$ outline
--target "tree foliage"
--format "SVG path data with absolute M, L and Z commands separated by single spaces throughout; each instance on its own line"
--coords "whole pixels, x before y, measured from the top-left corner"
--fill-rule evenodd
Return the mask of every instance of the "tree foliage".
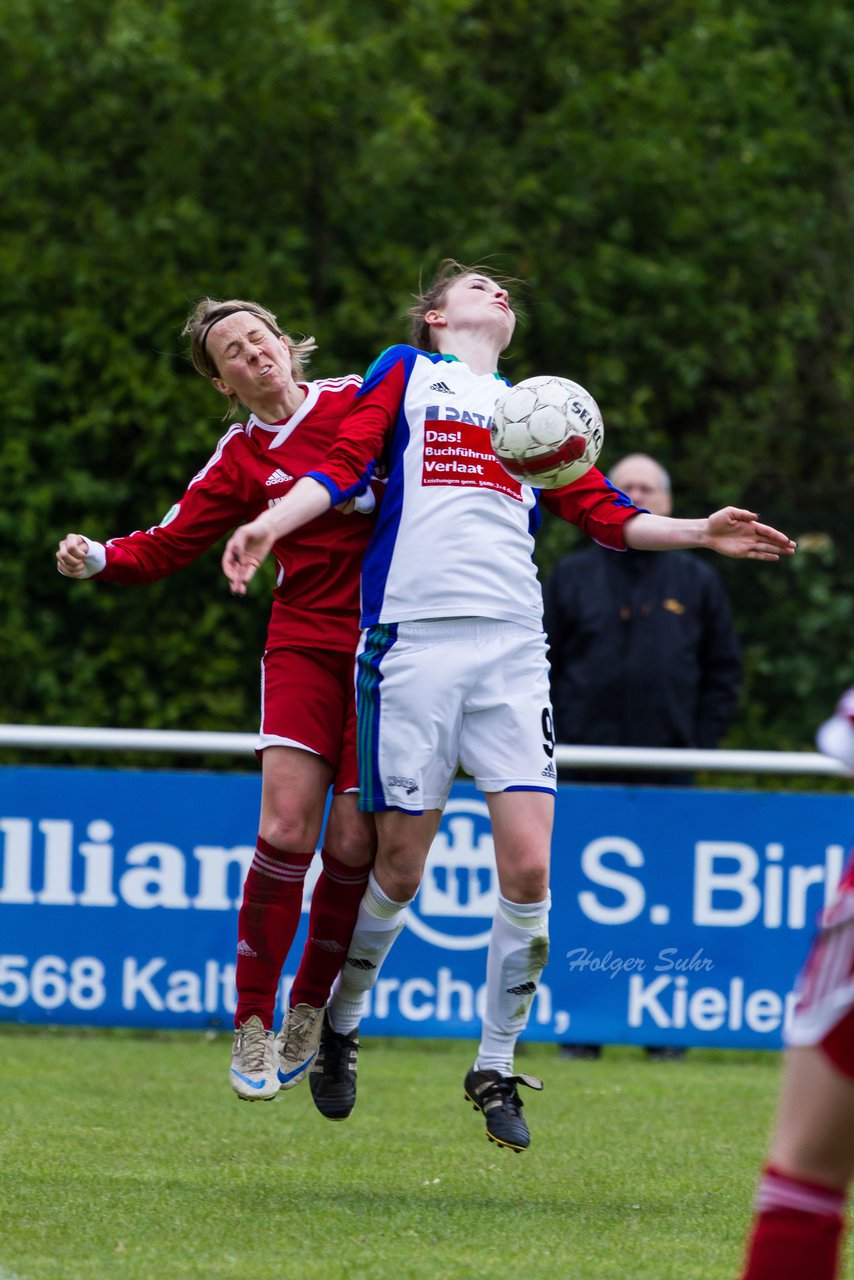
M 0 105 L 0 269 L 7 321 L 2 469 L 3 719 L 30 722 L 248 729 L 257 721 L 257 666 L 268 609 L 257 589 L 247 604 L 228 597 L 214 552 L 173 580 L 136 590 L 64 582 L 52 569 L 52 546 L 70 528 L 101 538 L 152 524 L 174 501 L 221 435 L 220 402 L 188 366 L 177 333 L 192 302 L 202 295 L 255 297 L 277 311 L 287 329 L 318 336 L 317 374 L 363 369 L 379 348 L 400 337 L 410 293 L 444 255 L 491 263 L 518 278 L 525 317 L 506 363 L 509 376 L 562 372 L 589 385 L 606 415 L 605 468 L 627 450 L 649 450 L 672 471 L 678 514 L 699 514 L 734 500 L 805 541 L 795 564 L 723 566 L 747 653 L 747 696 L 732 741 L 753 746 L 803 746 L 851 673 L 852 345 L 852 226 L 854 14 L 842 0 L 706 0 L 492 5 L 476 1 L 247 0 L 235 11 L 201 0 L 7 0 L 1 43 L 7 84 Z M 538 554 L 544 571 L 572 544 L 573 531 L 548 521 Z

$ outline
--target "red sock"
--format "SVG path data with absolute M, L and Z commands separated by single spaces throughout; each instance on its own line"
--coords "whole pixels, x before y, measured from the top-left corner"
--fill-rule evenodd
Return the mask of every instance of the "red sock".
M 323 869 L 313 891 L 306 945 L 291 993 L 290 1002 L 292 1006 L 303 1003 L 319 1008 L 327 1002 L 334 981 L 340 971 L 349 946 L 361 902 L 367 885 L 370 868 L 369 864 L 354 868 L 345 865 L 323 849 L 322 853 Z
M 767 1167 L 763 1174 L 757 1196 L 757 1210 L 742 1280 L 833 1280 L 837 1277 L 845 1195 L 837 1190 L 815 1183 L 791 1177 L 773 1167 Z
M 302 903 L 304 880 L 314 853 L 289 853 L 277 849 L 259 836 L 255 854 L 244 884 L 243 901 L 239 912 L 236 981 L 238 996 L 235 1025 L 239 1026 L 254 1014 L 260 1017 L 266 1029 L 272 1029 L 278 987 L 284 962 L 298 926 Z

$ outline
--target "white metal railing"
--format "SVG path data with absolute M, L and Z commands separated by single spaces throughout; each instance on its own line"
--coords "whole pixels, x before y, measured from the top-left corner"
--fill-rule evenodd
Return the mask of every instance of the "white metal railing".
M 846 776 L 842 764 L 818 753 L 802 752 L 586 746 L 558 745 L 555 750 L 555 761 L 558 766 L 601 770 L 606 773 L 609 769 L 722 772 Z M 208 754 L 248 755 L 255 751 L 257 736 L 253 733 L 103 728 L 67 726 L 10 725 L 0 725 L 0 748 L 122 750 Z

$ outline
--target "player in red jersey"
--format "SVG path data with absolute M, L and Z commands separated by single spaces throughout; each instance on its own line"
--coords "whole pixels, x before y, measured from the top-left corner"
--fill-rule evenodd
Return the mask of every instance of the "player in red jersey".
M 801 974 L 799 999 L 787 1037 L 788 1048 L 776 1127 L 758 1191 L 743 1280 L 833 1280 L 838 1274 L 844 1210 L 854 1170 L 854 854 L 852 850 L 833 902 L 822 915 L 819 931 Z M 850 689 L 841 700 L 834 716 L 819 731 L 818 746 L 854 772 L 854 691 Z
M 534 1077 L 515 1075 L 514 1056 L 548 955 L 549 863 L 556 777 L 541 592 L 532 558 L 538 501 L 613 550 L 705 547 L 727 555 L 772 561 L 794 552 L 794 543 L 747 511 L 729 507 L 704 519 L 682 520 L 640 511 L 594 468 L 570 487 L 542 495 L 506 475 L 490 448 L 489 431 L 495 404 L 507 385 L 495 370 L 514 332 L 515 318 L 507 290 L 489 275 L 449 262 L 413 310 L 415 346 L 394 346 L 374 362 L 341 435 L 325 463 L 295 486 L 283 503 L 233 534 L 223 559 L 224 572 L 239 595 L 276 539 L 329 510 L 381 455 L 388 463 L 388 488 L 362 570 L 363 634 L 358 653 L 360 804 L 375 814 L 380 847 L 346 961 L 335 989 L 310 1083 L 318 1106 L 318 1088 L 339 1104 L 334 1118 L 345 1118 L 355 1102 L 357 1033 L 363 993 L 374 984 L 418 887 L 459 762 L 484 792 L 492 826 L 499 893 L 489 943 L 482 1035 L 476 1061 L 464 1080 L 464 1092 L 484 1118 L 489 1139 L 519 1152 L 531 1142 L 517 1086 L 543 1087 Z M 322 1085 L 332 1062 L 336 1079 Z
M 269 1099 L 304 1077 L 316 1050 L 328 992 L 346 953 L 374 852 L 373 820 L 358 812 L 353 663 L 358 634 L 360 564 L 373 524 L 374 493 L 344 495 L 342 506 L 274 548 L 278 571 L 262 667 L 262 713 L 259 745 L 262 767 L 262 797 L 257 849 L 246 879 L 238 921 L 236 1026 L 230 1077 L 235 1092 L 244 1100 Z M 254 302 L 203 300 L 184 325 L 194 366 L 228 401 L 233 414 L 242 403 L 251 412 L 248 422 L 231 426 L 181 498 L 157 526 L 102 544 L 75 532 L 63 539 L 56 554 L 60 573 L 120 583 L 149 583 L 181 569 L 240 523 L 277 504 L 300 477 L 323 460 L 362 381 L 357 375 L 303 382 L 303 360 L 316 347 L 312 338 L 296 342 L 281 331 L 274 315 Z M 273 1035 L 275 1000 L 283 966 L 299 922 L 305 877 L 319 841 L 329 786 L 334 790 L 322 851 L 323 867 L 312 897 L 307 940 L 280 1035 Z

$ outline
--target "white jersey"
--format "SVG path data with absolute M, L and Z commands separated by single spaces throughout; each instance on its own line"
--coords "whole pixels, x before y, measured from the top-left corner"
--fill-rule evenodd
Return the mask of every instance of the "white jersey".
M 509 384 L 498 374 L 478 375 L 458 359 L 397 345 L 384 352 L 372 366 L 322 470 L 309 473 L 328 488 L 335 504 L 369 473 L 374 460 L 380 460 L 387 472 L 387 486 L 380 514 L 362 565 L 362 626 L 439 618 L 484 617 L 514 622 L 539 631 L 542 625 L 542 593 L 532 558 L 540 495 L 549 509 L 578 524 L 603 544 L 623 550 L 622 523 L 638 510 L 595 469 L 569 488 L 543 495 L 509 477 L 492 451 L 489 435 L 495 403 Z

